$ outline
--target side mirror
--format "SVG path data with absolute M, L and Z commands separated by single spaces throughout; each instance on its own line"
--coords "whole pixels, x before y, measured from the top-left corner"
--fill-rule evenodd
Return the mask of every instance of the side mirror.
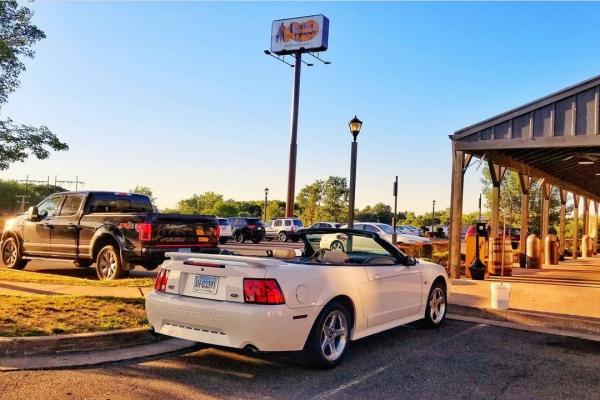
M 27 220 L 31 221 L 35 221 L 39 220 L 39 216 L 38 209 L 36 206 L 33 206 L 29 208 L 27 214 Z
M 417 259 L 411 256 L 408 256 L 406 261 L 406 265 L 409 266 L 413 266 L 417 264 Z

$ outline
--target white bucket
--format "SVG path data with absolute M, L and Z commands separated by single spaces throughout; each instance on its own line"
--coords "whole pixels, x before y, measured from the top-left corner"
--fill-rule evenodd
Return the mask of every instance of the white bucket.
M 506 283 L 502 284 L 494 282 L 490 284 L 491 294 L 491 308 L 505 310 L 509 308 L 509 302 L 511 289 L 511 285 Z

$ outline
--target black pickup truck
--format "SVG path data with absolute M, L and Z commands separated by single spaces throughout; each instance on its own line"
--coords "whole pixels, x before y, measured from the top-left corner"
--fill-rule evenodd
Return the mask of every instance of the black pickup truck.
M 163 262 L 168 251 L 217 253 L 220 230 L 218 222 L 215 216 L 167 214 L 156 213 L 149 197 L 137 194 L 93 191 L 55 193 L 34 207 L 30 207 L 27 213 L 6 222 L 1 242 L 1 259 L 5 266 L 16 269 L 23 269 L 30 259 L 46 259 L 69 260 L 82 267 L 88 267 L 95 263 L 99 279 L 108 280 L 126 277 L 135 265 L 141 265 L 148 270 L 153 270 Z

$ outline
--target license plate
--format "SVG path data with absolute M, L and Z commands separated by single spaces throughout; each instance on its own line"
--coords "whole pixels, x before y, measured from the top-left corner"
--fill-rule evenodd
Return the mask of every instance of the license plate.
M 196 228 L 196 234 L 197 236 L 201 236 L 205 235 L 205 233 L 204 229 L 200 228 Z
M 209 294 L 213 294 L 217 293 L 219 277 L 200 275 L 195 275 L 194 280 L 193 291 L 201 293 Z
M 178 248 L 178 252 L 183 253 L 191 253 L 191 248 Z

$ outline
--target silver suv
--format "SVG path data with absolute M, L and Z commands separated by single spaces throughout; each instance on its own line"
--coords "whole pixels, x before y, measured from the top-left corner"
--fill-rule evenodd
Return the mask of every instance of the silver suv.
M 282 242 L 286 242 L 289 239 L 296 243 L 299 239 L 297 232 L 304 227 L 302 221 L 296 218 L 279 218 L 265 222 L 265 238 L 270 241 L 275 238 Z

